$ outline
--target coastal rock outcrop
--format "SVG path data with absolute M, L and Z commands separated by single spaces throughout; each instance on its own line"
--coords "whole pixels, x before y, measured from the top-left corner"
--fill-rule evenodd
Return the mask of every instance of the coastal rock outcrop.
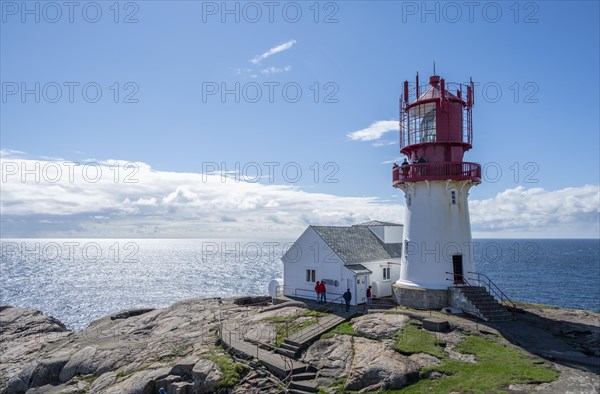
M 408 316 L 395 314 L 375 313 L 373 314 L 369 314 L 355 318 L 352 322 L 352 325 L 355 331 L 361 335 L 374 339 L 379 339 L 391 336 L 392 335 L 402 329 L 409 320 Z
M 177 303 L 166 309 L 127 311 L 94 321 L 84 330 L 74 332 L 68 331 L 62 323 L 33 309 L 4 306 L 0 307 L 0 334 L 3 339 L 0 343 L 0 391 L 8 393 L 25 391 L 49 385 L 70 387 L 83 386 L 87 392 L 112 391 L 122 393 L 155 392 L 155 383 L 172 375 L 178 377 L 162 382 L 165 386 L 178 381 L 188 381 L 193 389 L 194 385 L 202 386 L 208 392 L 212 391 L 220 378 L 219 373 L 206 357 L 214 346 L 216 335 L 217 311 L 222 305 L 215 300 L 192 300 Z M 229 304 L 229 308 L 234 311 L 240 309 L 236 304 Z
M 419 371 L 427 362 L 424 360 L 420 363 L 415 363 L 409 357 L 404 356 L 393 350 L 382 342 L 374 341 L 370 339 L 358 337 L 354 341 L 354 356 L 349 376 L 348 377 L 345 388 L 349 390 L 356 391 L 366 389 L 369 391 L 399 389 L 405 386 L 412 381 L 417 380 Z M 431 360 L 431 365 L 435 362 Z
M 310 327 L 311 314 L 297 302 L 268 306 L 263 303 L 251 306 L 237 304 L 234 299 L 195 299 L 179 302 L 165 309 L 139 309 L 121 312 L 92 322 L 84 330 L 70 331 L 59 321 L 36 310 L 0 305 L 0 393 L 99 393 L 132 394 L 155 393 L 161 388 L 172 394 L 209 393 L 227 391 L 235 394 L 250 393 L 280 393 L 282 383 L 279 378 L 254 359 L 233 357 L 219 346 L 218 335 L 222 321 L 241 338 L 273 344 L 282 339 L 281 327 Z M 567 357 L 571 349 L 582 348 L 585 353 L 574 351 L 579 356 L 570 359 L 593 364 L 597 346 L 592 340 L 598 335 L 597 313 L 545 310 L 546 317 L 537 318 L 532 314 L 523 316 L 514 330 L 503 333 L 490 327 L 480 330 L 468 320 L 452 318 L 453 328 L 447 332 L 424 332 L 425 343 L 415 342 L 412 350 L 399 352 L 399 330 L 420 327 L 417 320 L 408 325 L 409 317 L 403 314 L 377 313 L 355 317 L 335 331 L 309 344 L 307 349 L 299 352 L 301 361 L 315 369 L 314 383 L 329 393 L 341 390 L 366 392 L 399 389 L 420 379 L 445 379 L 447 375 L 429 367 L 455 359 L 463 363 L 479 363 L 478 357 L 461 351 L 460 344 L 470 335 L 488 336 L 504 342 L 514 332 L 521 334 L 514 341 L 541 336 L 538 326 L 551 320 L 557 324 L 545 330 L 544 343 L 561 344 L 561 353 L 553 352 L 553 357 Z M 577 376 L 579 387 L 592 387 L 589 374 L 562 367 L 562 377 Z M 543 392 L 558 393 L 569 384 L 559 381 L 543 385 Z M 578 320 L 560 318 L 573 313 Z M 536 385 L 527 385 L 527 390 L 537 390 Z M 565 341 L 550 342 L 559 336 Z M 523 386 L 513 385 L 517 391 Z M 409 318 L 416 319 L 412 311 Z
M 303 361 L 314 367 L 318 370 L 316 380 L 322 385 L 327 386 L 338 381 L 346 378 L 350 371 L 353 355 L 353 338 L 346 335 L 335 335 L 333 337 L 319 340 L 308 349 Z

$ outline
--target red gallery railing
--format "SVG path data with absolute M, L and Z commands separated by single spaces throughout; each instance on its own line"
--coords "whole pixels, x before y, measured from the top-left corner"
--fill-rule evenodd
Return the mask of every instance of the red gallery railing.
M 396 186 L 408 182 L 415 182 L 429 180 L 469 180 L 477 183 L 481 183 L 481 167 L 479 163 L 461 162 L 433 162 L 431 163 L 416 163 L 397 167 L 393 169 L 393 185 Z

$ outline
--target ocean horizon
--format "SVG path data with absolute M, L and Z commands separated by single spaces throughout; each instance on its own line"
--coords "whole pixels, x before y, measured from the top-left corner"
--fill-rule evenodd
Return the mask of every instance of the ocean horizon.
M 35 308 L 55 317 L 72 329 L 82 329 L 94 320 L 125 309 L 148 307 L 165 307 L 181 300 L 192 298 L 229 297 L 266 294 L 269 280 L 282 277 L 283 267 L 279 257 L 292 245 L 293 240 L 191 239 L 25 238 L 1 238 L 0 272 L 3 280 L 0 289 L 0 304 Z M 512 300 L 600 312 L 600 239 L 473 239 L 475 270 L 487 274 Z

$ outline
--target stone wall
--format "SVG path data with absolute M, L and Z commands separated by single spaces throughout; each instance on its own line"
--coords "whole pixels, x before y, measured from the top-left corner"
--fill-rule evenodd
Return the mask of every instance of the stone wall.
M 477 316 L 479 312 L 468 298 L 463 293 L 460 288 L 455 287 L 451 287 L 448 289 L 449 305 L 455 308 L 462 309 L 466 313 Z
M 412 288 L 401 286 L 394 284 L 392 288 L 394 298 L 397 304 L 406 307 L 418 309 L 440 309 L 449 305 L 449 301 L 448 290 L 437 290 Z

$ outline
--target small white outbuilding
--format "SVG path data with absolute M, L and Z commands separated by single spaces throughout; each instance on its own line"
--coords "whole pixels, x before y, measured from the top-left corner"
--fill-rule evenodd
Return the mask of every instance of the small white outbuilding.
M 373 297 L 383 297 L 392 296 L 392 284 L 399 279 L 402 245 L 403 225 L 377 221 L 372 221 L 347 227 L 331 226 L 309 226 L 282 258 L 284 269 L 283 294 L 289 296 L 316 300 L 315 286 L 317 281 L 323 281 L 327 289 L 327 301 L 337 300 L 349 288 L 352 294 L 352 306 L 366 302 L 367 286 L 372 286 Z

